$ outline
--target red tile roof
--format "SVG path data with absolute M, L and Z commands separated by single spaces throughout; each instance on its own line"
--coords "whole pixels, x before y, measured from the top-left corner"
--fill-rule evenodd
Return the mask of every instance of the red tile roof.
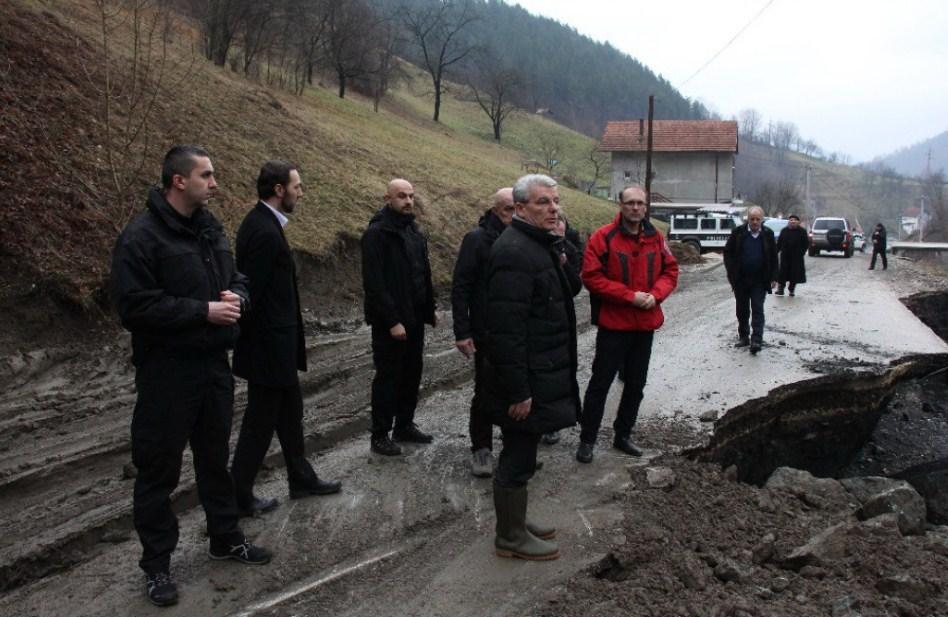
M 725 152 L 738 152 L 738 138 L 737 123 L 733 121 L 693 120 L 655 120 L 653 124 L 653 151 L 660 152 L 700 151 Z M 645 151 L 647 147 L 647 121 L 608 121 L 599 147 L 599 151 Z

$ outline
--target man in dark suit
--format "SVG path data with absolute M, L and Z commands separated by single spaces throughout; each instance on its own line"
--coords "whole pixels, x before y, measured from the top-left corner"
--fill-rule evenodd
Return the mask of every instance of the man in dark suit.
M 777 285 L 778 273 L 778 259 L 774 234 L 768 227 L 762 225 L 764 211 L 758 206 L 752 206 L 747 212 L 747 223 L 734 228 L 724 248 L 723 255 L 728 279 L 735 297 L 739 339 L 736 347 L 749 347 L 750 353 L 755 355 L 761 350 L 765 323 L 764 304 L 767 295 Z
M 341 483 L 320 479 L 306 459 L 302 426 L 303 404 L 297 370 L 306 371 L 306 353 L 295 265 L 283 229 L 303 194 L 301 178 L 297 167 L 283 161 L 268 161 L 261 168 L 257 183 L 259 201 L 242 222 L 236 238 L 236 268 L 248 277 L 252 311 L 241 320 L 241 333 L 234 350 L 234 373 L 248 381 L 248 402 L 234 456 L 232 471 L 239 512 L 247 517 L 274 509 L 278 504 L 277 499 L 256 497 L 253 493 L 254 480 L 268 449 L 275 429 L 279 440 L 286 465 L 291 499 L 339 492 Z

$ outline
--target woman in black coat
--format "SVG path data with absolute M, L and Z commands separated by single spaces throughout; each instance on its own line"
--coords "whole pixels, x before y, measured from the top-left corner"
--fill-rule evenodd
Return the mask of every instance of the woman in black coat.
M 794 297 L 796 284 L 806 283 L 804 256 L 807 252 L 809 241 L 805 229 L 800 226 L 800 220 L 798 216 L 793 214 L 788 217 L 788 225 L 781 233 L 778 239 L 777 246 L 780 262 L 778 280 L 778 288 L 775 295 L 784 295 L 784 290 L 789 282 L 789 295 Z

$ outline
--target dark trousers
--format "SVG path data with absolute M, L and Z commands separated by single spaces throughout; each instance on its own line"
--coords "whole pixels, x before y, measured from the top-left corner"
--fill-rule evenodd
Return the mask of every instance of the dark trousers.
M 227 465 L 232 416 L 234 383 L 225 353 L 205 354 L 171 354 L 162 350 L 151 350 L 136 371 L 137 399 L 131 426 L 133 464 L 137 467 L 133 501 L 133 519 L 144 550 L 139 566 L 148 573 L 168 570 L 171 555 L 178 541 L 178 523 L 171 507 L 170 496 L 179 483 L 184 448 L 190 442 L 199 497 L 206 514 L 208 535 L 227 541 L 243 539 L 238 526 L 233 487 Z
M 768 289 L 766 284 L 759 282 L 743 282 L 735 285 L 734 290 L 739 337 L 744 338 L 750 337 L 751 342 L 762 343 L 765 323 L 764 304 Z
M 487 397 L 485 393 L 486 383 L 488 378 L 486 374 L 486 352 L 479 343 L 475 342 L 475 347 L 482 350 L 474 354 L 475 375 L 474 380 L 474 394 L 471 401 L 469 425 L 469 431 L 472 447 L 472 452 L 485 448 L 492 450 L 493 425 L 490 411 L 487 404 Z
M 287 469 L 289 484 L 303 483 L 315 478 L 316 474 L 306 459 L 302 421 L 303 417 L 302 395 L 298 379 L 294 385 L 286 387 L 271 387 L 253 383 L 248 383 L 248 401 L 233 459 L 232 472 L 238 502 L 247 503 L 251 500 L 254 481 L 269 448 L 275 431 L 278 437 Z
M 503 445 L 498 458 L 498 463 L 495 473 L 495 483 L 501 487 L 511 489 L 526 486 L 536 471 L 537 453 L 540 435 L 519 430 L 503 428 L 502 432 L 503 436 Z
M 883 269 L 887 269 L 887 260 L 886 249 L 878 249 L 874 248 L 872 253 L 870 265 L 870 269 L 874 269 L 876 264 L 876 260 L 877 256 L 881 256 L 882 265 Z
M 407 331 L 407 340 L 399 341 L 392 338 L 388 328 L 372 326 L 372 346 L 375 374 L 372 384 L 371 398 L 372 416 L 371 434 L 373 438 L 385 436 L 394 428 L 398 429 L 407 427 L 412 424 L 418 399 L 418 391 L 421 380 L 423 365 L 424 331 L 423 327 Z
M 591 375 L 584 398 L 580 439 L 584 443 L 595 444 L 600 427 L 609 390 L 618 371 L 623 370 L 623 390 L 613 427 L 617 437 L 628 437 L 635 425 L 647 378 L 654 331 L 616 331 L 600 328 L 597 333 L 595 354 Z

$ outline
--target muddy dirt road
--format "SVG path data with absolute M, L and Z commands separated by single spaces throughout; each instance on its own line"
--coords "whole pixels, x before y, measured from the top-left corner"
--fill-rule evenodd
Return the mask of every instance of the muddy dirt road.
M 536 516 L 557 521 L 563 558 L 551 563 L 529 564 L 494 558 L 491 548 L 493 520 L 490 481 L 474 479 L 468 472 L 467 407 L 471 391 L 468 366 L 454 350 L 448 324 L 433 332 L 427 351 L 424 400 L 416 417 L 423 428 L 436 433 L 436 442 L 393 460 L 370 455 L 366 436 L 368 388 L 371 377 L 368 335 L 364 330 L 313 333 L 307 340 L 313 368 L 305 376 L 306 413 L 317 472 L 345 481 L 339 496 L 287 502 L 284 471 L 278 467 L 262 474 L 257 492 L 282 499 L 276 512 L 244 522 L 245 532 L 278 555 L 270 566 L 257 568 L 208 561 L 200 509 L 195 508 L 191 476 L 184 477 L 178 501 L 181 511 L 181 543 L 171 565 L 182 595 L 180 605 L 160 612 L 169 615 L 516 615 L 529 613 L 580 570 L 627 540 L 628 496 L 649 461 L 701 440 L 711 426 L 698 418 L 710 412 L 721 413 L 776 386 L 843 369 L 873 370 L 909 353 L 946 353 L 948 347 L 897 301 L 904 288 L 897 259 L 887 272 L 867 272 L 864 257 L 849 259 L 830 257 L 808 260 L 808 282 L 795 298 L 768 297 L 766 346 L 756 358 L 732 347 L 736 334 L 731 297 L 721 267 L 697 266 L 683 274 L 678 291 L 665 303 L 667 322 L 657 339 L 638 435 L 647 450 L 643 460 L 628 459 L 609 448 L 611 415 L 617 400 L 615 387 L 594 463 L 583 466 L 573 460 L 578 434 L 568 430 L 560 444 L 540 450 L 545 466 L 531 484 L 531 505 Z M 128 423 L 134 395 L 120 345 L 114 343 L 96 350 L 49 351 L 6 358 L 0 413 L 0 572 L 3 578 L 2 615 L 136 615 L 158 613 L 144 598 L 137 560 L 140 546 L 128 523 L 132 480 L 128 476 Z M 595 333 L 588 327 L 580 337 L 581 387 L 587 379 Z

